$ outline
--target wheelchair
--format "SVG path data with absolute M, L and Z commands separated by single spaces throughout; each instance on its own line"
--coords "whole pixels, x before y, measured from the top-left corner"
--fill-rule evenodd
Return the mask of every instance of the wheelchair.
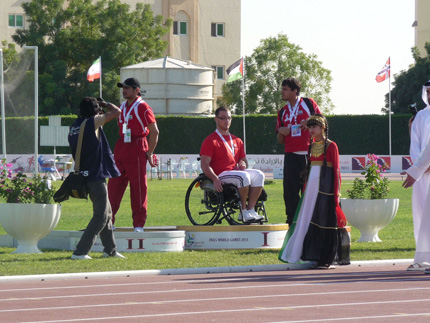
M 264 203 L 267 199 L 267 195 L 264 189 L 260 195 L 255 206 L 255 210 L 259 215 L 263 216 L 263 219 L 254 221 L 243 222 L 242 220 L 240 196 L 237 187 L 231 184 L 224 184 L 222 192 L 217 192 L 214 188 L 213 183 L 205 174 L 200 174 L 190 185 L 186 193 L 185 202 L 185 209 L 188 217 L 193 225 L 208 225 L 221 224 L 224 219 L 231 225 L 236 225 L 256 223 L 261 224 L 268 221 Z

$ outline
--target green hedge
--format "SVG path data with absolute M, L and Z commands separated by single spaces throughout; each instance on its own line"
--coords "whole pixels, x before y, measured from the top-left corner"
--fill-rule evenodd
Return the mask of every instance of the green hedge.
M 388 133 L 389 125 L 388 116 L 374 115 L 340 115 L 327 117 L 329 125 L 329 138 L 338 144 L 340 153 L 344 155 L 373 153 L 383 155 L 389 154 Z M 155 152 L 159 154 L 195 154 L 199 152 L 202 140 L 216 128 L 212 117 L 164 116 L 158 116 L 157 121 L 160 132 L 159 142 Z M 277 143 L 275 132 L 276 115 L 251 115 L 246 117 L 246 141 L 248 154 L 283 154 L 283 147 Z M 34 130 L 34 118 L 6 118 L 7 154 L 21 154 L 32 153 L 35 145 L 27 139 L 33 136 Z M 409 153 L 409 140 L 408 125 L 409 115 L 392 115 L 392 155 L 401 155 Z M 104 129 L 112 148 L 118 138 L 118 127 L 116 122 L 109 122 Z M 243 138 L 243 120 L 241 116 L 234 116 L 232 121 L 231 132 L 239 137 Z M 70 114 L 70 116 L 62 116 L 62 126 L 70 126 L 77 117 Z M 48 154 L 53 152 L 53 147 L 39 147 L 39 153 Z M 57 154 L 70 153 L 69 147 L 57 147 Z M 39 117 L 39 125 L 48 125 L 49 117 Z
M 379 155 L 383 155 L 389 154 L 389 120 L 388 116 L 372 115 L 343 115 L 339 116 L 333 116 L 327 117 L 329 125 L 329 138 L 336 142 L 339 147 L 340 154 L 345 155 L 374 153 Z M 410 141 L 408 123 L 411 115 L 392 115 L 391 120 L 391 146 L 393 155 L 408 155 L 409 151 Z

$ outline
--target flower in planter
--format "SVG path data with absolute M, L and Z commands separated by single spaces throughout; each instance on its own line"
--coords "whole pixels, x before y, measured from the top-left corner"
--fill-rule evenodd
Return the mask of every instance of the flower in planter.
M 353 199 L 383 199 L 387 197 L 389 190 L 389 182 L 387 177 L 384 177 L 382 173 L 388 168 L 384 165 L 377 164 L 379 157 L 373 154 L 368 154 L 366 166 L 361 174 L 365 176 L 365 181 L 359 178 L 355 178 L 352 189 L 347 191 L 348 198 Z
M 0 165 L 0 197 L 7 203 L 31 203 L 50 204 L 55 191 L 51 186 L 46 176 L 42 176 L 39 174 L 35 175 L 31 178 L 29 178 L 24 173 L 22 168 L 18 169 L 15 177 L 12 173 L 12 164 L 7 164 L 5 159 L 2 159 Z

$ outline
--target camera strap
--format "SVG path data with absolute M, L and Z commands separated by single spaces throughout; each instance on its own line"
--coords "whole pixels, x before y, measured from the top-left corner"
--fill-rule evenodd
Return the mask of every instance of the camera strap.
M 77 173 L 79 173 L 80 167 L 80 162 L 81 150 L 82 146 L 83 136 L 85 129 L 86 123 L 88 119 L 86 119 L 81 123 L 80 128 L 80 129 L 78 137 L 78 141 L 76 150 L 75 155 L 75 160 L 74 171 Z

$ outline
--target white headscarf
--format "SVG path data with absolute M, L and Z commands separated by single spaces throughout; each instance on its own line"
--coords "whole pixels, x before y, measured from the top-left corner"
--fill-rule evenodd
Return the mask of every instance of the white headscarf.
M 430 106 L 429 105 L 428 99 L 427 90 L 428 89 L 430 88 L 430 80 L 428 81 L 423 85 L 422 92 L 422 99 L 425 104 L 426 104 L 426 107 Z

